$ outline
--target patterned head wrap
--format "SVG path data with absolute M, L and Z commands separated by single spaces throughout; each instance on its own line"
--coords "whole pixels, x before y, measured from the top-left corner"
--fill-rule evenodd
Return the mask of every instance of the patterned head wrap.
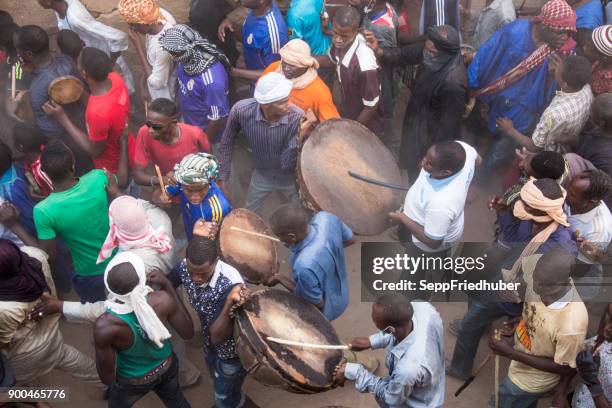
M 218 174 L 218 163 L 215 156 L 205 153 L 190 154 L 183 158 L 181 162 L 175 165 L 174 170 L 174 176 L 179 183 L 184 184 L 201 184 L 208 185 L 211 181 L 215 180 Z
M 188 75 L 196 75 L 200 74 L 206 70 L 217 61 L 223 63 L 228 70 L 231 65 L 226 56 L 213 44 L 206 39 L 202 38 L 199 33 L 187 26 L 182 24 L 178 24 L 164 32 L 160 39 L 160 44 L 162 48 L 174 56 L 175 61 L 181 63 L 183 68 Z
M 559 30 L 567 30 L 576 32 L 576 13 L 565 0 L 550 0 L 542 7 L 539 15 L 533 18 L 533 22 L 538 22 L 548 27 Z
M 607 56 L 612 58 L 612 25 L 606 25 L 595 28 L 592 34 L 592 39 L 598 51 Z
M 118 6 L 118 10 L 123 19 L 129 24 L 155 24 L 164 21 L 159 5 L 157 4 L 155 0 L 120 0 Z

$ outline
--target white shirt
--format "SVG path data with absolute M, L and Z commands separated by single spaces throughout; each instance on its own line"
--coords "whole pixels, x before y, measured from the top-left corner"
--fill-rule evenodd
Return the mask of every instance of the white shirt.
M 55 13 L 59 30 L 66 29 L 75 32 L 85 44 L 88 47 L 98 48 L 108 54 L 124 51 L 128 49 L 128 39 L 127 34 L 121 31 L 97 21 L 80 1 L 76 0 L 66 0 L 68 7 L 66 11 L 66 16 L 62 19 L 57 12 Z M 134 92 L 134 83 L 132 74 L 125 60 L 120 56 L 117 61 L 125 81 L 130 93 Z
M 147 79 L 148 90 L 152 100 L 159 98 L 175 99 L 175 91 L 177 80 L 177 73 L 175 65 L 171 55 L 160 46 L 160 39 L 166 30 L 174 26 L 176 22 L 173 16 L 165 10 L 161 8 L 161 13 L 165 20 L 163 28 L 158 34 L 152 35 L 146 35 L 146 49 L 147 59 L 152 69 L 151 75 Z
M 418 240 L 413 234 L 412 239 L 416 246 L 427 252 L 438 252 L 450 248 L 454 242 L 458 241 L 462 235 L 464 224 L 464 209 L 469 187 L 473 177 L 478 154 L 474 148 L 463 142 L 457 141 L 464 149 L 466 153 L 466 158 L 463 168 L 453 176 L 440 180 L 432 179 L 429 174 L 422 169 L 417 179 L 406 195 L 403 212 L 410 218 L 423 227 L 425 235 L 434 240 L 444 240 L 441 246 L 434 250 Z
M 569 230 L 573 233 L 578 229 L 581 237 L 605 251 L 608 245 L 612 240 L 612 215 L 605 203 L 602 200 L 599 205 L 590 211 L 583 214 L 572 214 L 569 206 L 565 205 L 565 210 L 568 215 Z M 578 259 L 583 262 L 591 264 L 594 262 L 579 252 Z

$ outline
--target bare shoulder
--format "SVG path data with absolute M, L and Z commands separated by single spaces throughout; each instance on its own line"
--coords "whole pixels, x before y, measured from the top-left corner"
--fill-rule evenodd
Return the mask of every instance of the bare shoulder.
M 161 290 L 151 292 L 147 296 L 147 302 L 153 309 L 160 318 L 166 318 L 172 311 L 174 307 L 175 303 L 173 296 L 172 298 L 167 292 Z
M 94 339 L 96 344 L 100 345 L 112 343 L 117 337 L 126 334 L 129 330 L 129 326 L 120 319 L 107 312 L 105 312 L 97 318 L 94 324 Z

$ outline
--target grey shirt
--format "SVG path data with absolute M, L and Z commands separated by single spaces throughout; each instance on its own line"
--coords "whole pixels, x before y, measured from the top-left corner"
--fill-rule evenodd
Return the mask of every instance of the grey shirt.
M 493 0 L 490 5 L 487 6 L 482 9 L 479 15 L 472 41 L 473 46 L 477 49 L 483 43 L 487 40 L 500 28 L 516 19 L 516 14 L 513 0 Z
M 356 389 L 360 392 L 367 392 L 373 394 L 379 405 L 384 408 L 438 408 L 444 406 L 445 370 L 445 363 L 442 319 L 439 314 L 431 304 L 426 302 L 412 302 L 413 312 L 413 331 L 397 345 L 393 335 L 380 333 L 370 336 L 370 342 L 373 349 L 387 347 L 386 364 L 390 376 L 382 378 L 370 373 L 361 364 L 347 363 L 345 370 L 345 379 L 354 380 Z

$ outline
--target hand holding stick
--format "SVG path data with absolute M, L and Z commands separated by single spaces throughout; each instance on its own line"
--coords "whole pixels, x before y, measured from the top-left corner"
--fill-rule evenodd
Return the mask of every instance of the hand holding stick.
M 155 165 L 155 168 L 157 176 L 159 181 L 160 187 L 161 189 L 162 199 L 167 200 L 169 199 L 166 190 L 161 173 L 160 169 L 158 165 Z

